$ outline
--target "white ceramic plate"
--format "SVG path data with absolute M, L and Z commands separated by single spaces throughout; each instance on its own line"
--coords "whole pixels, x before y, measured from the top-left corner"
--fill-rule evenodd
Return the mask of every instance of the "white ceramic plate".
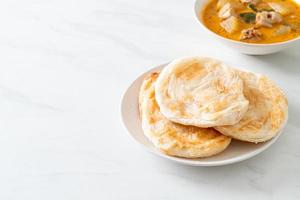
M 145 73 L 141 75 L 134 81 L 132 83 L 124 94 L 122 99 L 121 106 L 121 115 L 124 125 L 128 132 L 137 142 L 143 146 L 152 153 L 162 157 L 182 164 L 196 166 L 216 166 L 225 165 L 242 161 L 250 158 L 260 153 L 265 150 L 273 144 L 278 138 L 281 135 L 282 131 L 274 138 L 266 142 L 257 144 L 250 143 L 233 140 L 227 149 L 223 152 L 217 155 L 208 158 L 194 159 L 181 158 L 177 157 L 169 156 L 161 152 L 157 149 L 154 146 L 146 137 L 143 133 L 141 126 L 141 121 L 139 115 L 138 104 L 138 100 L 139 90 L 143 80 L 145 76 L 152 72 L 159 71 L 167 64 L 163 64 L 150 70 Z

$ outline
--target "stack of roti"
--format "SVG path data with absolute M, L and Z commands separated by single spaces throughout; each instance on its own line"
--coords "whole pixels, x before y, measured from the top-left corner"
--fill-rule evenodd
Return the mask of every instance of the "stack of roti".
M 288 116 L 288 105 L 287 100 L 281 89 L 276 86 L 270 79 L 262 75 L 243 71 L 232 68 L 221 62 L 212 58 L 200 57 L 192 57 L 173 61 L 169 64 L 160 72 L 153 73 L 145 78 L 141 87 L 139 97 L 139 107 L 143 131 L 147 138 L 158 148 L 165 153 L 169 155 L 188 158 L 197 158 L 213 156 L 225 150 L 230 144 L 232 138 L 243 141 L 257 143 L 269 140 L 278 134 L 284 126 Z

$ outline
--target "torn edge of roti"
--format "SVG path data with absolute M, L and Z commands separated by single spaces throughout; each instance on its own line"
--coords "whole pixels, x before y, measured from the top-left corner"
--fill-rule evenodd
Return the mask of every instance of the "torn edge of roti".
M 161 111 L 169 120 L 186 125 L 191 125 L 201 127 L 210 127 L 228 125 L 232 125 L 238 122 L 247 111 L 249 102 L 244 96 L 243 91 L 243 82 L 235 71 L 231 68 L 218 60 L 206 57 L 189 57 L 187 58 L 177 59 L 166 66 L 162 71 L 156 83 L 155 92 L 157 102 L 160 107 Z

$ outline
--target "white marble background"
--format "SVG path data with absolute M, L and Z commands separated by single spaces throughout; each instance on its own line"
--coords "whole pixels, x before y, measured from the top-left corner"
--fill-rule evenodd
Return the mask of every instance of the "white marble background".
M 168 0 L 26 0 L 1 1 L 0 10 L 0 176 L 0 200 L 16 200 L 115 199 L 241 199 L 300 199 L 300 85 L 300 47 L 295 47 L 274 55 L 254 57 L 242 55 L 224 47 L 201 31 L 194 17 L 192 0 L 178 1 Z M 120 121 L 119 107 L 122 93 L 134 78 L 151 67 L 178 57 L 188 55 L 203 55 L 216 57 L 239 67 L 266 74 L 275 80 L 285 91 L 289 99 L 290 107 L 290 119 L 284 133 L 277 143 L 259 156 L 241 163 L 222 167 L 201 168 L 183 166 L 166 161 L 146 152 L 127 135 Z

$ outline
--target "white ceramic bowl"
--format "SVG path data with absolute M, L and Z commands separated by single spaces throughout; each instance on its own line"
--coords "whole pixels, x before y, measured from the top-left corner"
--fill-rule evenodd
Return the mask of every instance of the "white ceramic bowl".
M 158 150 L 147 138 L 144 134 L 141 125 L 141 121 L 139 116 L 138 101 L 139 90 L 141 86 L 143 80 L 146 76 L 152 72 L 156 71 L 160 71 L 167 64 L 163 64 L 148 71 L 141 75 L 134 81 L 133 81 L 124 94 L 122 99 L 121 106 L 121 115 L 122 121 L 130 136 L 138 143 L 152 153 L 159 156 L 172 161 L 182 164 L 196 166 L 216 166 L 225 165 L 242 161 L 250 158 L 260 153 L 265 150 L 269 147 L 278 139 L 281 134 L 281 131 L 272 139 L 266 142 L 257 144 L 233 140 L 227 149 L 223 152 L 217 155 L 211 157 L 199 159 L 191 159 L 175 157 L 167 155 Z
M 218 39 L 224 44 L 227 46 L 232 48 L 237 51 L 241 53 L 252 55 L 262 55 L 274 53 L 283 50 L 284 48 L 292 46 L 298 43 L 299 45 L 300 37 L 298 37 L 294 39 L 283 42 L 274 43 L 268 44 L 257 44 L 241 42 L 225 38 L 215 33 L 205 26 L 203 22 L 202 16 L 202 12 L 205 7 L 210 1 L 211 0 L 196 0 L 195 3 L 194 9 L 198 20 L 203 30 L 204 30 L 210 35 Z M 295 0 L 296 2 L 300 4 L 300 0 Z

